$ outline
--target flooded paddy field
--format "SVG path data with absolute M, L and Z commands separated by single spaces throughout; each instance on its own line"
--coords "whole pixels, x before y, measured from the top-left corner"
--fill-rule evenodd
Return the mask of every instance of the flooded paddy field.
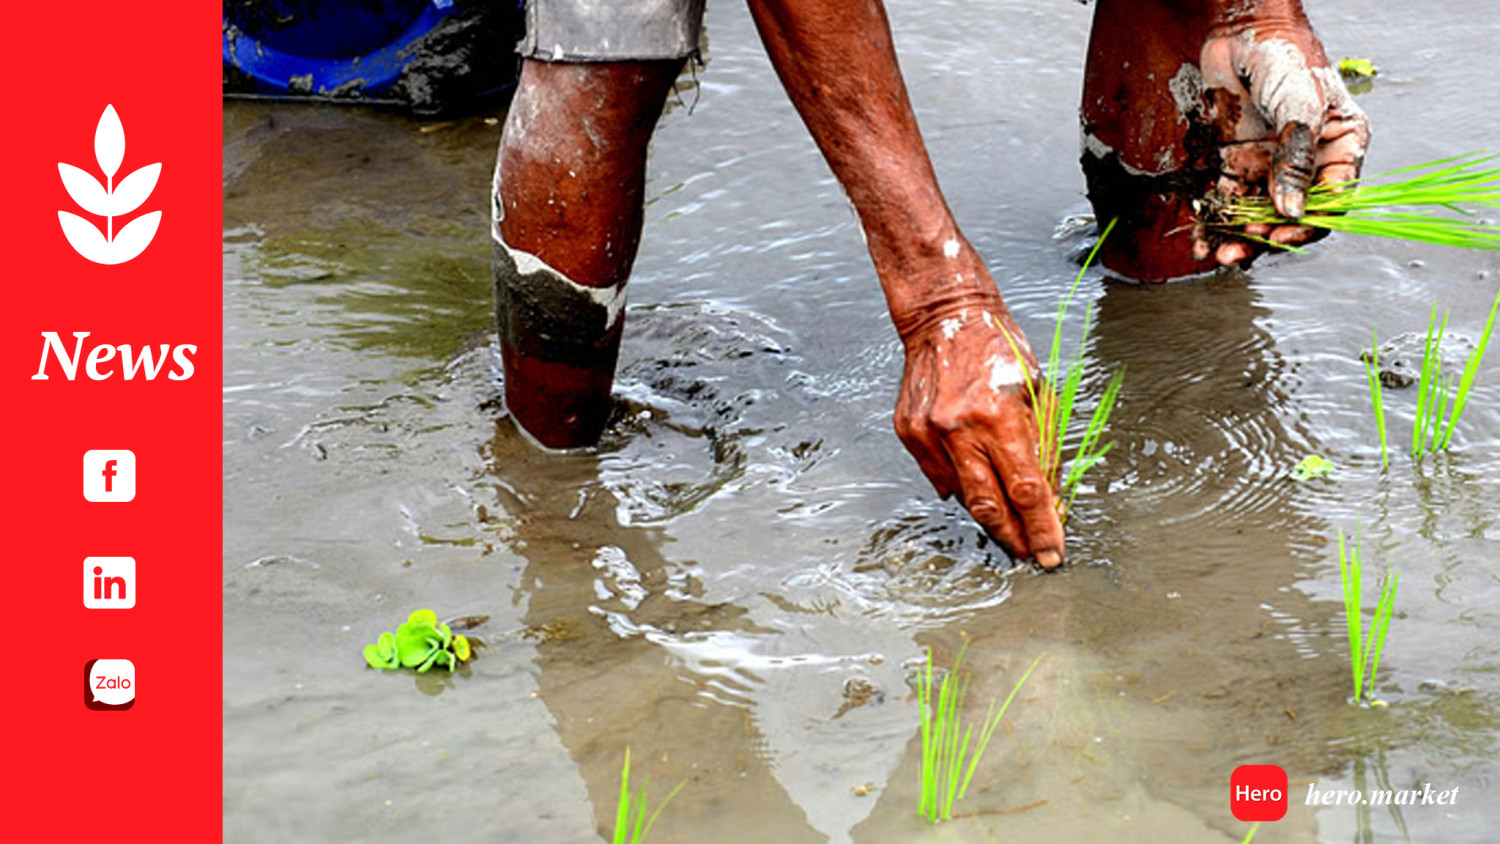
M 1415 391 L 1387 392 L 1395 449 L 1383 472 L 1359 353 L 1371 340 L 1425 330 L 1432 302 L 1452 313 L 1449 332 L 1475 338 L 1500 282 L 1497 255 L 1336 236 L 1310 250 L 1194 282 L 1142 288 L 1089 273 L 1080 294 L 1095 306 L 1087 388 L 1096 395 L 1112 370 L 1128 372 L 1109 435 L 1118 443 L 1076 501 L 1066 570 L 1046 575 L 1011 566 L 954 502 L 939 502 L 890 429 L 902 355 L 849 207 L 777 83 L 742 4 L 710 4 L 708 64 L 659 127 L 616 390 L 620 413 L 596 451 L 540 454 L 504 418 L 489 278 L 487 196 L 499 126 L 479 119 L 431 126 L 373 110 L 225 103 L 224 830 L 227 841 L 589 842 L 611 825 L 626 746 L 657 797 L 686 781 L 652 833 L 652 842 L 1238 842 L 1249 828 L 1228 814 L 1228 776 L 1238 764 L 1280 764 L 1291 779 L 1291 810 L 1256 842 L 1492 841 L 1500 711 L 1500 352 L 1491 350 L 1451 452 L 1414 463 L 1405 453 Z M 915 106 L 950 203 L 1028 335 L 1043 348 L 1085 235 L 1054 236 L 1062 219 L 1087 211 L 1077 156 L 1077 109 L 1090 8 L 1068 2 L 891 2 L 892 25 Z M 1488 4 L 1451 1 L 1391 6 L 1331 0 L 1308 8 L 1331 54 L 1371 57 L 1383 72 L 1359 99 L 1376 128 L 1367 174 L 1499 145 L 1500 95 L 1485 71 L 1496 31 Z M 966 640 L 974 719 L 1042 653 L 956 820 L 933 829 L 916 817 L 920 745 L 914 671 L 927 647 L 947 666 Z M 1402 582 L 1377 684 L 1386 709 L 1352 707 L 1335 535 L 1363 525 L 1370 605 L 1375 573 L 1397 566 Z M 421 606 L 446 616 L 485 616 L 478 659 L 452 676 L 368 671 L 360 649 Z M 1304 807 L 1310 783 L 1321 789 L 1459 787 L 1456 806 Z M 1329 478 L 1294 484 L 1286 473 L 1310 452 L 1336 464 Z M 1083 322 L 1077 307 L 1065 333 L 1071 349 Z

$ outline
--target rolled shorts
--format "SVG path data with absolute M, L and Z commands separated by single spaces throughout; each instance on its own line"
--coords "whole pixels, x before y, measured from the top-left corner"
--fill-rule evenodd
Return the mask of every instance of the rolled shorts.
M 697 53 L 705 0 L 526 0 L 526 34 L 518 48 L 523 57 L 557 62 L 592 62 L 682 59 Z

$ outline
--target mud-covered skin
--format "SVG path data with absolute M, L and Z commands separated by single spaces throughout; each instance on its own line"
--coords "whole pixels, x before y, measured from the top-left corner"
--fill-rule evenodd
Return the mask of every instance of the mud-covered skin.
M 647 145 L 682 62 L 556 63 L 528 59 L 503 131 L 492 194 L 493 267 L 497 321 L 504 365 L 506 402 L 513 420 L 541 444 L 555 449 L 594 445 L 608 420 L 611 388 L 624 319 L 624 288 L 637 251 L 641 232 Z
M 1297 0 L 1100 0 L 1096 9 L 1081 110 L 1084 170 L 1098 217 L 1121 221 L 1103 252 L 1103 263 L 1114 271 L 1139 280 L 1158 281 L 1187 276 L 1251 258 L 1259 250 L 1243 239 L 1213 242 L 1197 224 L 1192 201 L 1209 193 L 1270 193 L 1284 216 L 1301 217 L 1305 192 L 1315 181 L 1340 182 L 1356 177 L 1369 136 L 1368 123 L 1331 67 Z M 1319 235 L 1306 226 L 1262 227 L 1246 233 L 1281 243 L 1304 243 Z

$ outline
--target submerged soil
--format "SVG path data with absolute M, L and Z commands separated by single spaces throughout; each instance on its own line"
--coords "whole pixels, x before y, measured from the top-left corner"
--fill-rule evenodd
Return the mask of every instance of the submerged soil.
M 955 504 L 939 502 L 889 427 L 902 360 L 852 214 L 773 76 L 742 5 L 715 3 L 708 14 L 714 52 L 693 108 L 667 114 L 654 144 L 645 237 L 630 295 L 614 422 L 596 451 L 542 455 L 503 417 L 492 321 L 486 198 L 499 128 L 480 119 L 429 125 L 358 109 L 227 102 L 224 116 L 225 264 L 224 832 L 227 841 L 591 841 L 611 823 L 625 747 L 656 797 L 686 781 L 652 833 L 652 842 L 1240 841 L 1247 830 L 1226 809 L 1229 775 L 1238 764 L 1280 764 L 1291 778 L 1291 810 L 1255 841 L 1488 841 L 1500 818 L 1494 791 L 1500 722 L 1500 521 L 1500 356 L 1492 349 L 1451 454 L 1380 466 L 1360 355 L 1371 339 L 1424 330 L 1432 301 L 1453 312 L 1449 332 L 1475 335 L 1500 281 L 1495 255 L 1333 236 L 1311 250 L 1194 282 L 1137 288 L 1090 274 L 1079 296 L 1095 305 L 1086 390 L 1126 370 L 1109 458 L 1079 495 L 1069 524 L 1071 565 L 1054 575 L 1013 568 Z M 948 199 L 1030 337 L 1044 341 L 1083 237 L 1053 229 L 1087 207 L 1075 150 L 1086 6 L 998 1 L 890 4 L 905 73 Z M 1473 83 L 1468 68 L 1491 49 L 1473 2 L 1395 8 L 1329 0 L 1311 10 L 1330 49 L 1374 58 L 1383 74 L 1361 99 L 1377 130 L 1367 169 L 1376 172 L 1491 145 L 1500 93 Z M 1046 654 L 992 745 L 958 820 L 932 830 L 917 819 L 918 715 L 911 682 L 926 647 L 946 666 L 966 640 L 974 721 L 1038 654 Z M 1359 524 L 1372 574 L 1398 566 L 1402 583 L 1379 678 L 1386 709 L 1352 708 L 1334 535 Z M 483 617 L 477 660 L 451 677 L 366 670 L 360 648 L 419 608 Z M 1302 806 L 1306 788 L 1409 787 L 1460 788 L 1455 807 Z M 1285 474 L 1310 452 L 1336 464 L 1330 477 L 1298 485 Z M 1410 429 L 1412 390 L 1386 395 L 1396 438 Z M 1083 325 L 1078 307 L 1065 328 L 1070 350 Z

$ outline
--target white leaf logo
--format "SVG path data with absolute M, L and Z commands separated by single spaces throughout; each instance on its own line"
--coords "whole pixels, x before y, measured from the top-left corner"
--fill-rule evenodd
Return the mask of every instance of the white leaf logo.
M 115 186 L 113 178 L 124 158 L 125 138 L 122 124 L 113 106 L 109 104 L 101 116 L 95 132 L 95 158 L 106 179 L 104 185 L 89 172 L 65 163 L 58 163 L 59 175 L 69 195 L 85 212 L 106 218 L 106 227 L 103 232 L 93 223 L 77 215 L 64 211 L 58 211 L 59 221 L 67 240 L 83 257 L 96 263 L 110 265 L 123 263 L 136 257 L 150 244 L 160 223 L 161 211 L 141 215 L 115 232 L 113 220 L 136 210 L 148 199 L 155 187 L 161 172 L 161 163 L 152 164 L 130 173 Z

